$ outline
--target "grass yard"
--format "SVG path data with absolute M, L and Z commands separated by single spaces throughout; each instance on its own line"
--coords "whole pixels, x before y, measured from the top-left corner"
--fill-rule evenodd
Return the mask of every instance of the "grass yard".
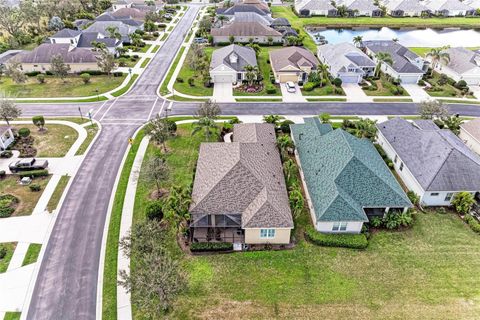
M 413 102 L 413 100 L 409 98 L 395 98 L 391 99 L 383 98 L 374 98 L 373 101 L 376 102 Z
M 61 79 L 51 76 L 46 76 L 45 83 L 39 84 L 35 77 L 28 77 L 26 83 L 22 84 L 16 84 L 9 78 L 2 78 L 0 81 L 0 91 L 5 91 L 19 98 L 47 98 L 70 97 L 75 97 L 92 96 L 97 95 L 97 88 L 99 95 L 114 89 L 120 85 L 126 77 L 124 75 L 120 77 L 98 76 L 92 76 L 90 82 L 85 85 L 79 76 L 67 76 L 65 84 Z
M 328 84 L 322 87 L 317 87 L 315 88 L 311 91 L 301 90 L 303 95 L 306 96 L 345 96 L 345 94 L 342 88 L 340 86 L 339 90 L 340 89 L 342 93 L 341 94 L 337 93 L 335 93 L 335 87 L 330 83 L 328 83 Z
M 157 45 L 152 49 L 152 53 L 155 53 L 159 50 L 160 46 L 158 45 Z
M 391 92 L 391 88 L 397 87 L 387 80 L 385 76 L 382 73 L 379 80 L 369 80 L 367 81 L 374 82 L 375 82 L 377 86 L 377 90 L 367 90 L 366 88 L 362 88 L 366 95 L 369 96 L 393 96 L 395 95 Z M 409 96 L 407 92 L 402 88 L 403 89 L 402 94 L 398 95 L 399 96 Z
M 93 125 L 86 126 L 85 129 L 87 132 L 87 136 L 86 138 L 79 148 L 76 153 L 76 155 L 83 155 L 86 151 L 90 145 L 97 134 L 99 129 L 97 125 L 93 123 Z
M 138 47 L 136 51 L 135 48 L 133 45 L 127 45 L 123 47 L 128 50 L 132 50 L 132 52 L 142 53 L 146 53 L 149 49 L 151 46 L 151 44 L 146 44 L 146 45 L 142 47 Z
M 34 146 L 37 150 L 37 157 L 64 157 L 78 137 L 78 132 L 74 129 L 68 126 L 56 124 L 48 124 L 48 120 L 45 126 L 48 130 L 45 132 L 40 132 L 35 125 L 17 124 L 12 126 L 18 129 L 23 128 L 30 128 L 31 135 L 34 139 Z
M 208 100 L 210 99 L 204 98 L 187 98 L 182 96 L 174 95 L 169 97 L 170 100 L 179 101 L 199 102 L 203 102 Z
M 205 87 L 204 85 L 202 76 L 199 71 L 192 70 L 188 64 L 187 59 L 185 59 L 180 71 L 174 84 L 174 90 L 182 93 L 194 96 L 213 96 L 213 86 L 209 88 Z M 208 58 L 208 61 L 210 61 L 214 48 L 212 47 L 205 47 L 204 50 L 205 54 Z M 193 78 L 194 82 L 193 86 L 189 85 L 188 80 L 189 78 Z M 183 82 L 179 82 L 178 79 L 182 79 Z
M 261 98 L 235 98 L 236 102 L 281 102 L 283 101 L 282 98 L 269 98 L 265 99 Z
M 6 312 L 3 320 L 20 320 L 21 314 L 21 312 Z
M 471 104 L 475 105 L 480 104 L 480 101 L 473 101 L 455 100 L 439 99 L 437 100 L 444 102 L 444 103 L 448 103 L 455 104 L 453 103 L 460 104 Z
M 9 263 L 12 257 L 15 250 L 16 244 L 17 243 L 1 243 L 0 246 L 0 248 L 5 248 L 6 250 L 6 255 L 1 259 L 0 260 L 0 273 L 5 273 L 8 268 Z
M 28 248 L 27 252 L 22 263 L 22 266 L 37 262 L 38 257 L 42 246 L 41 244 L 37 244 L 31 243 Z
M 309 102 L 320 102 L 324 101 L 329 102 L 345 102 L 348 100 L 345 98 L 330 98 L 332 99 L 326 98 L 307 98 L 305 99 Z
M 138 63 L 140 58 L 135 59 L 133 56 L 125 56 L 127 57 L 123 57 L 117 58 L 115 59 L 117 66 L 133 68 Z M 124 65 L 120 64 L 121 61 Z
M 141 68 L 145 68 L 148 64 L 150 62 L 151 58 L 147 58 L 142 62 L 141 67 Z
M 182 46 L 179 50 L 165 78 L 164 78 L 160 88 L 160 93 L 161 95 L 165 95 L 169 93 L 169 91 L 167 87 L 170 80 L 174 72 L 185 49 L 186 48 Z
M 66 175 L 65 175 L 60 178 L 60 179 L 47 205 L 47 209 L 50 213 L 51 212 L 57 208 L 60 200 L 70 179 L 70 176 Z
M 432 90 L 426 90 L 426 91 L 430 96 L 437 97 L 447 97 L 474 98 L 474 97 L 470 95 L 464 96 L 462 92 L 458 89 L 448 83 L 441 85 L 437 83 L 440 79 L 440 74 L 434 71 L 431 78 L 427 78 L 426 82 L 430 83 L 433 87 L 438 88 L 438 89 L 434 91 Z
M 18 176 L 14 175 L 8 175 L 4 179 L 0 180 L 0 194 L 11 194 L 19 199 L 19 203 L 15 211 L 11 216 L 22 216 L 31 214 L 50 179 L 50 176 L 46 177 L 39 177 L 34 179 L 32 183 L 37 184 L 41 186 L 41 191 L 37 192 L 32 192 L 28 186 L 20 185 Z

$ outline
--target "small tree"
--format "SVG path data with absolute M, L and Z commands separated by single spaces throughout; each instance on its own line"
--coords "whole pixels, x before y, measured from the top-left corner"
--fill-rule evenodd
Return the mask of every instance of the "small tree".
M 48 24 L 48 28 L 49 30 L 58 31 L 66 27 L 65 26 L 65 25 L 60 17 L 56 16 L 53 16 L 50 20 Z
M 38 83 L 42 84 L 45 83 L 45 75 L 43 74 L 38 74 L 36 77 L 36 78 L 38 82 Z
M 265 123 L 269 123 L 275 125 L 273 126 L 277 127 L 279 122 L 280 122 L 281 118 L 279 115 L 275 115 L 271 114 L 273 115 L 265 115 L 263 116 L 263 120 Z
M 110 38 L 114 38 L 120 40 L 122 37 L 121 33 L 119 31 L 118 27 L 111 25 L 112 26 L 107 26 L 105 30 L 107 31 L 108 35 Z
M 443 119 L 449 116 L 451 114 L 450 113 L 448 109 L 441 101 L 434 100 L 430 100 L 428 101 L 424 101 L 420 104 L 419 108 L 419 112 L 422 119 L 434 120 L 435 119 Z
M 298 185 L 294 184 L 291 188 L 289 194 L 289 201 L 294 217 L 298 217 L 301 212 L 303 211 L 304 207 L 304 199 L 300 188 Z
M 0 118 L 1 118 L 6 122 L 9 127 L 9 121 L 10 121 L 21 116 L 22 112 L 15 104 L 14 99 L 10 97 L 6 94 L 4 93 L 0 93 Z
M 160 200 L 157 200 L 153 201 L 149 201 L 145 209 L 145 214 L 148 219 L 152 220 L 156 219 L 158 220 L 162 220 L 163 218 L 163 202 Z
M 21 65 L 20 62 L 13 60 L 15 61 L 9 62 L 9 63 L 6 70 L 6 75 L 12 78 L 12 79 L 16 84 L 25 83 L 27 79 L 27 77 L 23 72 L 21 69 Z
M 157 190 L 157 195 L 160 195 L 161 191 L 161 183 L 168 178 L 169 174 L 169 169 L 165 161 L 162 157 L 158 156 L 152 156 L 146 163 L 145 169 L 142 172 L 142 176 L 144 181 L 148 183 L 155 183 Z
M 328 113 L 323 113 L 319 115 L 321 122 L 324 124 L 330 123 L 331 115 Z
M 229 43 L 232 44 L 234 43 L 234 39 L 235 39 L 233 35 L 230 35 L 229 38 Z
M 193 126 L 192 135 L 194 135 L 199 132 L 202 131 L 204 132 L 204 135 L 207 141 L 210 141 L 210 138 L 212 134 L 218 127 L 216 124 L 214 118 L 205 117 L 201 118 L 192 124 Z
M 455 194 L 451 202 L 457 212 L 464 215 L 469 213 L 475 201 L 474 197 L 471 193 L 463 191 L 465 192 L 460 192 Z
M 290 149 L 291 151 L 294 147 L 294 144 L 292 140 L 289 135 L 282 135 L 277 138 L 277 146 L 280 150 L 281 156 L 282 154 L 282 159 L 286 159 Z
M 210 100 L 208 100 L 199 106 L 196 112 L 196 117 L 199 118 L 206 118 L 217 119 L 220 114 L 221 114 L 221 110 L 218 104 Z
M 283 169 L 285 177 L 287 184 L 288 187 L 292 186 L 295 181 L 297 180 L 296 178 L 297 170 L 298 170 L 297 166 L 293 160 L 291 159 L 287 159 L 283 164 Z
M 460 117 L 456 116 L 449 116 L 442 119 L 443 124 L 456 135 L 459 135 L 460 133 L 460 127 L 463 123 L 463 121 Z
M 51 63 L 50 70 L 53 75 L 57 76 L 58 78 L 62 79 L 63 82 L 65 82 L 65 78 L 67 77 L 68 73 L 71 69 L 69 65 L 64 62 L 64 59 L 62 55 L 58 54 L 56 54 L 51 58 L 50 65 Z
M 110 75 L 113 70 L 114 70 L 116 66 L 115 59 L 114 55 L 108 52 L 110 51 L 107 50 L 101 50 L 100 54 L 97 57 L 97 64 L 101 70 L 101 71 Z
M 171 126 L 166 119 L 162 119 L 157 114 L 157 117 L 153 119 L 146 125 L 144 129 L 146 134 L 149 135 L 152 140 L 156 143 L 162 145 L 163 150 L 166 154 L 167 151 L 166 142 L 171 135 Z
M 39 131 L 44 131 L 45 127 L 45 121 L 44 116 L 40 115 L 38 116 L 36 116 L 32 117 L 32 121 L 34 125 L 38 127 Z
M 80 76 L 84 84 L 88 84 L 90 82 L 91 76 L 89 73 L 82 73 Z

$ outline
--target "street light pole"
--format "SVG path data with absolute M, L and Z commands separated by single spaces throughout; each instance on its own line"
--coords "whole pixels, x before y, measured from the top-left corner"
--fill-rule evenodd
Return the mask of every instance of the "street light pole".
M 81 119 L 83 122 L 83 115 L 80 107 L 78 107 L 78 110 L 80 114 Z

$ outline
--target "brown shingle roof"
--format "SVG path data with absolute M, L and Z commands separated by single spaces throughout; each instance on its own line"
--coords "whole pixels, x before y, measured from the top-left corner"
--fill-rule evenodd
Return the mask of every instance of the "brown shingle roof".
M 236 125 L 234 130 L 235 142 L 231 143 L 201 143 L 200 150 L 192 195 L 192 204 L 190 209 L 194 222 L 209 214 L 242 214 L 241 224 L 243 228 L 293 228 L 293 223 L 279 153 L 275 143 L 270 136 L 273 126 L 264 124 L 258 125 Z M 256 126 L 254 135 L 247 135 L 246 132 Z M 246 141 L 239 140 L 239 138 L 246 137 Z
M 257 22 L 235 22 L 236 21 L 223 27 L 219 28 L 214 28 L 210 31 L 212 36 L 247 36 L 251 37 L 260 36 L 281 36 L 281 33 L 269 27 Z
M 22 53 L 17 55 L 14 59 L 22 63 L 50 63 L 53 56 L 60 54 L 63 58 L 65 63 L 96 63 L 97 61 L 96 56 L 90 50 L 82 48 L 75 48 L 70 50 L 70 44 L 54 44 L 46 43 L 42 44 L 33 50 Z
M 309 50 L 299 47 L 293 47 L 293 46 L 276 50 L 270 51 L 270 57 L 272 68 L 277 71 L 282 69 L 290 65 L 297 68 L 308 66 L 316 67 L 319 63 L 317 59 Z

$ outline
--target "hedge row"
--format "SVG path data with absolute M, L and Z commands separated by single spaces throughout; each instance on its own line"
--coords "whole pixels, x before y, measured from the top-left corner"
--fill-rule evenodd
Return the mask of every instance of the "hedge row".
M 44 169 L 46 170 L 36 170 L 20 172 L 18 174 L 21 178 L 26 177 L 41 177 L 48 176 L 49 174 L 48 170 Z
M 311 242 L 317 245 L 323 246 L 334 247 L 341 247 L 359 249 L 364 249 L 368 246 L 368 242 L 367 238 L 365 234 L 329 234 L 321 233 L 315 230 L 312 226 L 308 226 L 305 232 L 306 238 Z
M 233 250 L 233 245 L 232 243 L 220 242 L 214 242 L 210 243 L 206 242 L 195 242 L 191 244 L 190 249 L 193 252 L 198 252 L 219 251 L 229 251 Z
M 480 233 L 480 223 L 472 216 L 468 214 L 466 216 L 465 214 L 464 220 L 470 227 L 474 232 L 479 233 Z
M 92 75 L 90 76 L 107 75 L 107 73 L 99 70 L 85 70 L 78 73 L 76 74 L 82 74 L 86 73 Z M 40 74 L 42 74 L 42 72 L 38 71 L 32 71 L 30 72 L 26 72 L 25 75 L 30 77 L 34 77 Z M 115 77 L 120 77 L 124 74 L 121 72 L 114 72 L 111 74 Z M 52 72 L 47 70 L 44 74 L 52 76 L 53 74 Z M 138 59 L 138 54 L 137 57 Z

